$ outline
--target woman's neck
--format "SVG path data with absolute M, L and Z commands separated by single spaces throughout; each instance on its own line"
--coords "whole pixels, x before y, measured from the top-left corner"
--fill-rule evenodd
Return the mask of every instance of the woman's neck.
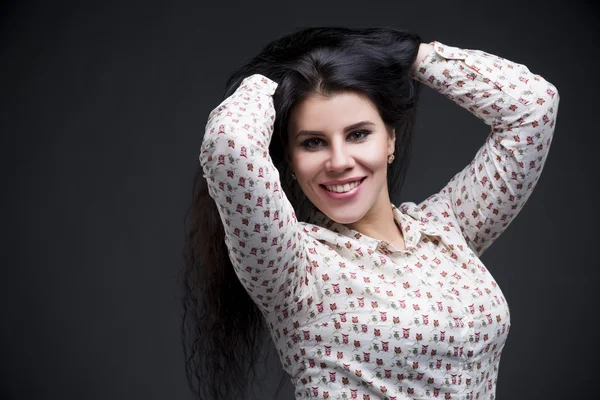
M 385 241 L 391 244 L 397 249 L 404 249 L 404 240 L 402 231 L 396 222 L 391 203 L 388 201 L 387 206 L 374 206 L 362 219 L 351 224 L 345 225 L 349 228 L 369 237 L 379 240 Z

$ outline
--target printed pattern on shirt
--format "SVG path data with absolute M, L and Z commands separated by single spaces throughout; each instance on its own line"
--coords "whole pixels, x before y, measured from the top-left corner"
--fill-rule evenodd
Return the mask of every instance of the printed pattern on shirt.
M 225 239 L 231 261 L 240 280 L 249 293 L 262 310 L 269 310 L 276 304 L 287 306 L 293 298 L 298 297 L 305 286 L 311 285 L 304 264 L 305 257 L 299 229 L 293 209 L 280 187 L 279 172 L 273 165 L 268 150 L 275 117 L 272 95 L 277 87 L 276 83 L 258 74 L 245 79 L 237 90 L 210 113 L 201 149 L 200 160 L 208 185 L 209 193 L 216 203 L 225 229 Z
M 423 204 L 424 208 L 435 202 L 444 203 L 452 208 L 452 213 L 468 243 L 479 257 L 506 228 L 522 208 L 530 195 L 541 173 L 553 135 L 559 98 L 556 88 L 538 75 L 532 74 L 527 67 L 479 50 L 467 50 L 435 43 L 435 50 L 417 69 L 414 78 L 425 83 L 466 109 L 492 127 L 490 135 L 468 167 L 457 173 L 441 191 Z
M 296 388 L 296 398 L 341 399 L 495 399 L 500 356 L 510 329 L 510 312 L 501 290 L 479 258 L 521 210 L 539 178 L 553 136 L 559 97 L 555 87 L 521 65 L 481 51 L 461 49 L 434 42 L 434 50 L 418 64 L 413 77 L 459 104 L 491 126 L 491 133 L 472 161 L 441 190 L 419 204 L 408 202 L 391 208 L 404 237 L 406 250 L 396 250 L 391 244 L 363 235 L 329 219 L 315 208 L 309 223 L 296 221 L 294 211 L 279 186 L 279 175 L 268 154 L 275 115 L 271 98 L 278 84 L 261 75 L 247 77 L 237 90 L 210 113 L 199 158 L 225 228 L 227 245 L 237 276 L 262 311 L 283 366 Z

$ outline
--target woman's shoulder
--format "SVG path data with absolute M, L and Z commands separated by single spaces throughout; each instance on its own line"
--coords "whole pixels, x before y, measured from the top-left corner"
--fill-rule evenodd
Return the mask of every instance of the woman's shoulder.
M 437 192 L 418 204 L 414 202 L 403 202 L 398 207 L 394 206 L 397 210 L 409 220 L 417 224 L 418 229 L 425 233 L 440 235 L 458 226 L 457 222 L 454 218 L 450 205 L 446 198 Z

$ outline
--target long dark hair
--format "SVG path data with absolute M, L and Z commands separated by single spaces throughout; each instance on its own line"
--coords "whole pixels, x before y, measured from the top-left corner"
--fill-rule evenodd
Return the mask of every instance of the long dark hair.
M 259 54 L 233 73 L 227 83 L 223 99 L 233 94 L 245 77 L 259 73 L 279 83 L 273 97 L 276 115 L 274 130 L 269 149 L 272 160 L 280 175 L 281 185 L 294 208 L 298 221 L 308 221 L 313 206 L 292 179 L 287 151 L 287 125 L 291 109 L 310 94 L 319 93 L 328 96 L 348 90 L 368 97 L 377 108 L 384 123 L 396 133 L 395 160 L 388 168 L 388 186 L 390 193 L 400 194 L 410 159 L 412 138 L 420 87 L 419 82 L 410 78 L 409 71 L 416 58 L 421 41 L 419 36 L 410 32 L 389 28 L 368 28 L 321 27 L 297 30 L 266 45 Z M 220 399 L 241 398 L 250 387 L 254 377 L 254 368 L 263 340 L 267 337 L 262 314 L 239 281 L 232 266 L 224 240 L 224 231 L 216 204 L 209 194 L 200 164 L 195 176 L 192 202 L 186 215 L 183 280 L 183 301 L 182 340 L 184 349 L 186 373 L 190 387 L 199 399 L 211 398 Z

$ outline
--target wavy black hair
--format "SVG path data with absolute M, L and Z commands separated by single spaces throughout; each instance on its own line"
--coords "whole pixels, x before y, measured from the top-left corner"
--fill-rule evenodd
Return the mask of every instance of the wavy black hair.
M 280 175 L 281 186 L 294 208 L 298 221 L 308 221 L 313 206 L 291 176 L 287 128 L 291 110 L 309 95 L 317 93 L 328 96 L 343 92 L 352 92 L 368 98 L 376 107 L 385 125 L 396 133 L 395 161 L 388 166 L 387 182 L 390 193 L 398 194 L 404 182 L 411 155 L 411 148 L 420 84 L 410 77 L 411 68 L 416 59 L 421 41 L 419 36 L 408 31 L 390 28 L 315 27 L 296 30 L 267 44 L 257 55 L 233 73 L 227 82 L 222 100 L 234 93 L 244 79 L 254 74 L 261 74 L 278 83 L 273 99 L 276 115 L 273 134 L 269 148 L 271 158 Z M 199 164 L 194 180 L 191 203 L 185 218 L 184 268 L 182 272 L 183 300 L 183 314 L 181 332 L 188 382 L 197 399 L 239 399 L 249 390 L 256 375 L 254 370 L 261 347 L 268 337 L 262 314 L 239 281 L 230 261 L 217 206 L 209 194 L 206 180 Z

